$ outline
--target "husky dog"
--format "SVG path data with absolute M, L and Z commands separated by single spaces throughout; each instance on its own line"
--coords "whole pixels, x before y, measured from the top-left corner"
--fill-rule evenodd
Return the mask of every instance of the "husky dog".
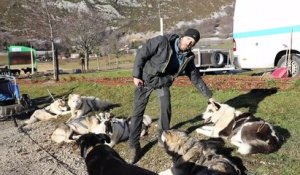
M 105 134 L 93 134 L 89 133 L 81 136 L 76 142 L 79 146 L 81 151 L 81 155 L 84 159 L 87 167 L 88 174 L 91 175 L 158 175 L 155 173 L 150 171 L 128 163 L 113 149 L 104 143 L 110 141 L 110 138 Z
M 68 104 L 71 109 L 71 117 L 68 121 L 73 120 L 71 119 L 79 118 L 89 113 L 90 112 L 97 111 L 106 112 L 116 107 L 120 107 L 122 105 L 118 104 L 114 104 L 110 102 L 105 101 L 101 101 L 99 98 L 92 96 L 82 96 L 78 94 L 70 94 L 68 100 Z
M 79 118 L 78 118 L 66 123 L 63 123 L 58 126 L 53 133 L 52 132 L 51 138 L 54 142 L 59 143 L 65 142 L 67 143 L 72 142 L 80 137 L 80 135 L 86 134 L 89 133 L 96 133 L 96 134 L 100 133 L 101 129 L 100 128 L 100 121 L 97 116 L 87 116 Z
M 216 175 L 237 175 L 242 174 L 242 171 L 230 160 L 226 157 L 220 154 L 216 153 L 220 146 L 215 143 L 209 143 L 209 141 L 199 141 L 187 135 L 185 132 L 177 130 L 169 130 L 163 132 L 161 138 L 167 153 L 172 156 L 173 166 L 169 169 L 158 174 L 163 175 L 209 175 L 207 174 Z
M 213 126 L 204 126 L 200 128 L 196 129 L 196 132 L 207 136 L 216 138 L 219 137 L 229 140 L 231 144 L 232 144 L 238 147 L 238 152 L 241 154 L 268 153 L 278 150 L 281 144 L 281 140 L 278 136 L 271 124 L 261 119 L 256 117 L 249 113 L 242 113 L 236 110 L 232 107 L 226 104 L 222 104 L 216 103 L 213 104 L 209 103 L 206 110 L 203 114 L 202 118 L 207 122 L 211 122 Z
M 40 121 L 38 120 L 44 121 L 52 119 L 57 119 L 58 116 L 70 114 L 70 111 L 67 110 L 67 107 L 65 101 L 62 99 L 58 99 L 56 100 L 48 106 L 44 107 L 46 108 L 35 110 L 35 112 L 31 115 L 30 119 L 26 120 L 24 123 L 24 125 L 30 124 L 35 122 Z
M 121 141 L 127 140 L 129 137 L 129 132 L 130 118 L 126 119 L 114 118 L 107 118 L 101 117 L 101 122 L 100 126 L 101 130 L 100 133 L 104 133 L 108 135 L 109 135 L 110 139 L 111 139 L 110 143 L 106 143 L 111 147 L 113 147 L 113 146 Z M 146 115 L 143 116 L 143 121 L 142 128 L 141 137 L 147 134 L 148 127 L 149 127 L 152 122 L 152 118 L 150 116 Z

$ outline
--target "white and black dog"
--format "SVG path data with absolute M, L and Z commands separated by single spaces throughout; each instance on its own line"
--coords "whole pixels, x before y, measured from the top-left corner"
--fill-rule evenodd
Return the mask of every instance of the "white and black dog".
M 113 146 L 121 141 L 125 141 L 126 140 L 129 138 L 129 132 L 130 118 L 125 119 L 119 118 L 101 117 L 100 129 L 100 133 L 104 133 L 110 136 L 111 141 L 110 143 L 106 143 L 111 147 L 113 147 Z M 143 118 L 142 131 L 140 136 L 142 137 L 143 136 L 147 134 L 147 132 L 148 128 L 152 122 L 152 118 L 150 116 L 146 115 L 144 115 Z
M 200 128 L 196 129 L 196 132 L 210 137 L 216 138 L 220 137 L 229 140 L 231 144 L 232 144 L 238 147 L 238 152 L 242 154 L 266 153 L 270 153 L 279 149 L 281 145 L 282 141 L 276 132 L 271 124 L 261 119 L 256 117 L 249 113 L 243 113 L 230 106 L 226 104 L 213 103 L 209 103 L 206 110 L 203 114 L 202 118 L 207 122 L 211 122 L 213 126 L 203 126 Z
M 126 163 L 126 162 L 115 150 L 104 143 L 106 142 L 110 142 L 110 138 L 105 134 L 85 134 L 80 137 L 76 142 L 80 147 L 81 156 L 85 159 L 85 161 L 89 175 L 158 175 L 155 173 L 150 171 L 131 164 Z

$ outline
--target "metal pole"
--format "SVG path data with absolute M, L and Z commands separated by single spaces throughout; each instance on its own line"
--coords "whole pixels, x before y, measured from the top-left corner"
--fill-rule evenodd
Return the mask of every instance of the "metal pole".
M 34 74 L 34 70 L 33 59 L 33 49 L 31 47 L 31 74 Z
M 159 16 L 160 20 L 160 35 L 163 35 L 163 18 L 161 16 L 160 7 L 160 3 L 158 3 Z

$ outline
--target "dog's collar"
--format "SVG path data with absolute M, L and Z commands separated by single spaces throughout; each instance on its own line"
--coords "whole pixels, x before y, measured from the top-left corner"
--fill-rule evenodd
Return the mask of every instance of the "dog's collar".
M 86 159 L 87 155 L 96 147 L 103 144 L 99 143 L 98 143 L 94 146 L 92 146 L 88 148 L 83 156 L 84 159 Z
M 47 108 L 48 106 L 43 109 L 48 113 L 52 115 L 57 115 L 57 114 L 51 111 L 49 111 L 51 110 Z

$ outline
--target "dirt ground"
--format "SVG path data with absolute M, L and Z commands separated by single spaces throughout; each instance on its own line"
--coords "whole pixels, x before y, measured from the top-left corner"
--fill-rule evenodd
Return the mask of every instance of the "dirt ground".
M 74 143 L 66 143 L 59 145 L 50 140 L 50 136 L 60 122 L 66 121 L 68 117 L 66 115 L 58 120 L 46 121 L 41 121 L 27 126 L 21 131 L 15 126 L 13 120 L 3 121 L 5 122 L 0 122 L 1 133 L 0 131 L 0 143 L 1 147 L 0 152 L 0 175 L 29 175 L 33 174 L 40 175 L 70 175 L 74 174 L 79 175 L 83 175 L 87 174 L 84 160 L 80 157 L 79 150 Z M 150 128 L 148 135 L 141 139 L 141 144 L 147 151 L 146 153 L 137 165 L 157 172 L 164 170 L 171 166 L 171 161 L 168 155 L 164 152 L 163 148 L 158 147 L 156 143 L 156 137 L 157 126 L 154 122 Z M 122 142 L 115 146 L 115 148 L 122 157 L 127 161 L 129 155 L 127 142 Z M 159 157 L 152 157 L 151 152 L 155 152 L 163 156 Z M 24 121 L 18 119 L 16 123 L 20 124 Z
M 67 120 L 67 118 L 62 118 L 57 121 L 38 122 L 30 125 L 20 132 L 12 120 L 2 121 L 0 123 L 1 132 L 0 130 L 0 175 L 25 175 L 29 174 L 56 175 L 66 175 L 73 174 L 82 175 L 87 174 L 86 172 L 84 160 L 79 156 L 79 150 L 74 148 L 74 143 L 58 145 L 53 143 L 50 139 L 50 135 L 54 130 L 58 123 Z M 245 91 L 255 88 L 269 88 L 274 85 L 278 88 L 284 90 L 288 89 L 292 83 L 291 79 L 271 80 L 265 79 L 261 77 L 239 76 L 216 76 L 206 76 L 203 78 L 211 89 L 219 90 L 234 89 Z M 151 170 L 157 172 L 167 169 L 171 165 L 171 161 L 163 149 L 158 147 L 156 143 L 156 125 L 155 123 L 151 125 L 149 135 L 142 139 L 142 144 L 148 151 L 137 165 L 138 165 Z M 132 83 L 132 78 L 102 78 L 100 79 L 86 79 L 86 81 L 92 81 L 107 85 L 122 85 Z M 123 158 L 128 157 L 128 151 L 127 142 L 117 144 L 115 148 Z M 174 82 L 174 86 L 191 86 L 190 81 L 186 78 L 180 78 Z M 151 152 L 158 152 L 160 156 L 152 157 Z M 30 83 L 26 80 L 20 80 L 19 83 Z M 24 122 L 21 120 L 17 120 L 18 125 Z
M 244 91 L 248 91 L 252 89 L 266 89 L 270 88 L 275 87 L 281 90 L 286 90 L 291 87 L 292 83 L 292 79 L 288 78 L 282 79 L 274 79 L 270 77 L 266 76 L 265 77 L 261 76 L 204 76 L 203 79 L 208 86 L 212 89 L 217 90 L 227 90 L 232 89 Z M 100 84 L 109 85 L 113 85 L 111 86 L 117 85 L 132 84 L 132 78 L 99 78 L 97 79 L 85 79 L 88 81 L 96 82 Z M 192 86 L 191 82 L 188 78 L 183 76 L 178 78 L 174 81 L 174 85 L 177 86 Z

